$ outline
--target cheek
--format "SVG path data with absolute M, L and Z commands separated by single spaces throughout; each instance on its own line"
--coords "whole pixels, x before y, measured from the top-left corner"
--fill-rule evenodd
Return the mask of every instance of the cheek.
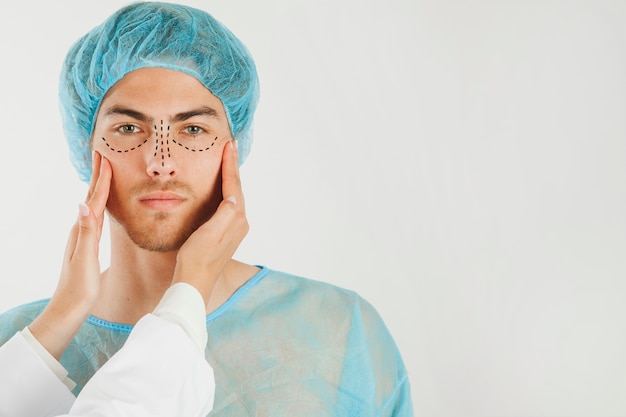
M 195 165 L 191 164 L 185 166 L 186 175 L 184 175 L 186 182 L 193 184 L 195 189 L 199 190 L 203 195 L 212 194 L 214 190 L 218 191 L 221 195 L 221 168 L 220 161 L 212 158 L 208 161 Z
M 185 177 L 191 179 L 198 178 L 202 181 L 209 181 L 213 186 L 213 182 L 221 173 L 221 167 L 223 148 L 226 141 L 220 139 L 213 148 L 205 152 L 193 152 L 178 146 L 174 146 L 170 148 L 170 152 L 171 158 L 175 160 L 176 165 L 179 169 L 180 173 L 184 173 Z
M 213 206 L 215 202 L 219 203 L 222 199 L 222 193 L 221 156 L 222 149 L 221 147 L 203 155 L 193 154 L 189 155 L 189 151 L 183 151 L 186 155 L 174 155 L 175 158 L 178 157 L 177 164 L 181 170 L 179 179 L 189 184 L 196 192 L 198 196 L 205 196 L 203 200 Z
M 204 209 L 202 211 L 210 217 L 214 214 L 217 208 L 223 199 L 221 175 L 221 172 L 217 171 L 219 172 L 213 174 L 210 178 L 207 177 L 203 185 L 203 194 L 205 197 L 203 200 L 203 205 Z M 204 221 L 208 220 L 204 217 Z
M 112 169 L 112 175 L 108 199 L 107 202 L 107 207 L 110 208 L 113 206 L 119 206 L 121 202 L 125 201 L 127 199 L 123 197 L 128 194 L 128 190 L 125 189 L 124 185 L 129 183 L 126 181 L 121 181 L 122 178 L 128 178 L 120 168 L 114 161 L 110 160 L 110 162 Z

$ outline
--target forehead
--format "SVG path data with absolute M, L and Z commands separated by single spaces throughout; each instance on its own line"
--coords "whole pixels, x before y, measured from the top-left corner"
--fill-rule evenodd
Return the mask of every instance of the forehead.
M 97 117 L 99 119 L 106 115 L 109 109 L 118 106 L 122 106 L 136 110 L 153 117 L 165 117 L 199 107 L 206 107 L 214 109 L 217 117 L 226 120 L 226 114 L 222 102 L 196 78 L 183 72 L 164 68 L 141 68 L 128 73 L 109 90 L 102 101 Z

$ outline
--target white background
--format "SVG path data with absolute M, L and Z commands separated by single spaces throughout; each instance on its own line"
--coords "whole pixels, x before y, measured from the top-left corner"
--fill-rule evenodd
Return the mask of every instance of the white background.
M 394 335 L 410 372 L 416 416 L 626 416 L 626 117 L 626 1 L 570 1 L 248 0 L 186 2 L 208 10 L 240 36 L 256 58 L 263 89 L 251 155 L 242 168 L 251 231 L 237 258 L 354 289 L 376 306 Z M 77 178 L 68 160 L 55 99 L 58 71 L 69 44 L 127 1 L 11 1 L 1 13 L 2 76 L 0 82 L 1 153 L 0 261 L 3 266 L 0 310 L 51 294 L 58 276 L 65 240 L 86 188 Z M 108 242 L 104 236 L 103 265 L 107 262 Z

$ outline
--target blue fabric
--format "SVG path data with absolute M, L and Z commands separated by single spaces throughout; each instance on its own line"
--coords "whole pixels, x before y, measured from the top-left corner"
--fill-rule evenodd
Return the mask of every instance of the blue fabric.
M 389 332 L 374 308 L 355 293 L 327 284 L 263 268 L 260 272 L 239 289 L 225 304 L 207 317 L 208 341 L 206 356 L 215 373 L 216 389 L 214 408 L 210 416 L 334 417 L 379 416 L 413 417 L 409 381 L 400 354 Z M 61 360 L 77 386 L 74 393 L 79 392 L 90 377 L 106 360 L 122 346 L 132 328 L 90 317 L 80 330 Z M 0 345 L 31 322 L 46 305 L 47 299 L 15 308 L 0 316 Z
M 233 137 L 238 143 L 240 165 L 244 161 L 251 147 L 253 115 L 259 98 L 259 81 L 253 58 L 243 43 L 219 22 L 206 12 L 188 6 L 159 2 L 137 2 L 129 5 L 119 10 L 72 45 L 66 57 L 60 74 L 59 101 L 65 135 L 69 146 L 71 160 L 82 181 L 89 182 L 91 175 L 91 139 L 98 109 L 108 90 L 127 73 L 143 67 L 159 67 L 182 71 L 195 77 L 219 99 L 224 106 Z

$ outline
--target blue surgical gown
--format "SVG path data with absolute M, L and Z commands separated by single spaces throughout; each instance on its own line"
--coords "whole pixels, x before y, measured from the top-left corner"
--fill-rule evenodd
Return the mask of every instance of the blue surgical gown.
M 389 416 L 412 417 L 413 413 L 408 376 L 399 352 L 387 328 L 374 308 L 355 293 L 329 284 L 291 275 L 263 267 L 258 273 L 232 295 L 230 299 L 207 317 L 208 340 L 206 358 L 214 370 L 216 385 L 214 408 L 209 416 L 323 417 Z M 133 326 L 108 322 L 92 316 L 87 319 L 61 359 L 61 364 L 68 370 L 70 378 L 77 384 L 73 394 L 78 394 L 88 380 L 123 344 Z M 15 333 L 31 323 L 44 308 L 48 300 L 43 300 L 13 308 L 0 316 L 0 346 Z

